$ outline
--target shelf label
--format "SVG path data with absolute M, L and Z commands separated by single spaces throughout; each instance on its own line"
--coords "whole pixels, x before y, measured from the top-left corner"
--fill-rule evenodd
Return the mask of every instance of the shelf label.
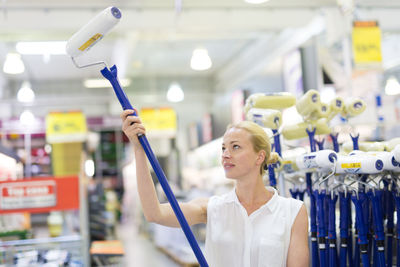
M 140 111 L 139 116 L 146 127 L 146 130 L 151 134 L 161 134 L 161 136 L 170 138 L 176 136 L 177 126 L 177 118 L 176 113 L 174 109 L 167 107 L 162 108 L 142 108 Z
M 79 209 L 79 178 L 76 176 L 67 176 L 63 177 L 33 178 L 29 180 L 7 181 L 0 181 L 0 214 L 8 213 L 21 212 L 39 213 L 60 210 L 64 210 Z
M 378 65 L 382 62 L 381 43 L 381 31 L 376 21 L 356 21 L 353 23 L 352 40 L 353 46 L 354 60 L 355 64 L 360 65 Z
M 14 209 L 35 208 L 52 207 L 56 205 L 56 185 L 55 181 L 29 181 L 31 182 L 11 183 L 5 183 L 0 185 L 1 198 L 0 201 L 1 209 L 6 210 Z
M 46 117 L 46 141 L 51 144 L 56 143 L 82 142 L 86 141 L 87 129 L 86 118 L 82 112 L 50 112 Z

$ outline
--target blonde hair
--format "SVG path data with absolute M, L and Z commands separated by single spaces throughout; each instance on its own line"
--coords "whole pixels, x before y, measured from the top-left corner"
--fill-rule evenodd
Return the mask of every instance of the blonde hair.
M 242 121 L 235 124 L 230 124 L 227 126 L 227 130 L 234 128 L 237 129 L 241 129 L 246 131 L 251 134 L 250 140 L 252 144 L 253 148 L 255 152 L 260 152 L 261 150 L 265 151 L 265 157 L 264 161 L 261 166 L 260 171 L 261 174 L 264 174 L 265 167 L 271 164 L 278 162 L 280 156 L 275 152 L 271 152 L 271 144 L 268 136 L 264 130 L 257 124 L 253 122 L 249 121 Z

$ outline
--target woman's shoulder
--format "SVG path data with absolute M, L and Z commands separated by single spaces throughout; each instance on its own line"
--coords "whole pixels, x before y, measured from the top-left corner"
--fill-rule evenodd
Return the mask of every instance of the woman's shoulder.
M 228 203 L 234 202 L 235 200 L 235 193 L 234 189 L 230 191 L 220 195 L 215 195 L 209 198 L 208 205 L 222 205 Z
M 303 201 L 296 199 L 295 199 L 291 197 L 285 197 L 278 194 L 278 200 L 281 204 L 290 209 L 296 212 L 296 211 L 300 210 L 301 206 L 305 203 Z

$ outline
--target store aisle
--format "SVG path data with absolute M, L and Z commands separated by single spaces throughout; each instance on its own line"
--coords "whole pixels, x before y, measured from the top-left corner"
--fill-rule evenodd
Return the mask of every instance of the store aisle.
M 156 267 L 162 266 L 163 267 L 176 267 L 180 266 L 177 264 L 162 252 L 156 248 L 154 244 L 146 237 L 137 233 L 136 227 L 132 225 L 130 227 L 129 222 L 119 227 L 118 231 L 118 235 L 120 239 L 124 244 L 125 254 L 124 262 L 123 266 L 130 267 L 145 267 L 149 266 Z

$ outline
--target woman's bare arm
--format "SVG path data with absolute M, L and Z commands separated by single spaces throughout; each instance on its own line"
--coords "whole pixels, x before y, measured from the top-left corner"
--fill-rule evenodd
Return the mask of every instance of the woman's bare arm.
M 293 224 L 291 232 L 291 236 L 287 259 L 287 267 L 309 267 L 309 257 L 308 234 L 308 217 L 306 208 L 303 204 Z
M 145 129 L 138 117 L 129 115 L 133 113 L 133 110 L 125 110 L 121 115 L 123 122 L 122 128 L 124 132 L 130 140 L 133 146 L 135 154 L 136 168 L 137 183 L 139 195 L 141 201 L 143 213 L 148 221 L 153 222 L 172 227 L 180 227 L 179 223 L 172 208 L 169 203 L 160 204 L 150 173 L 146 155 L 137 137 L 138 134 L 145 134 Z M 190 226 L 191 225 L 201 223 L 205 223 L 207 219 L 207 209 L 208 199 L 204 198 L 200 198 L 184 203 L 179 203 L 182 211 Z

